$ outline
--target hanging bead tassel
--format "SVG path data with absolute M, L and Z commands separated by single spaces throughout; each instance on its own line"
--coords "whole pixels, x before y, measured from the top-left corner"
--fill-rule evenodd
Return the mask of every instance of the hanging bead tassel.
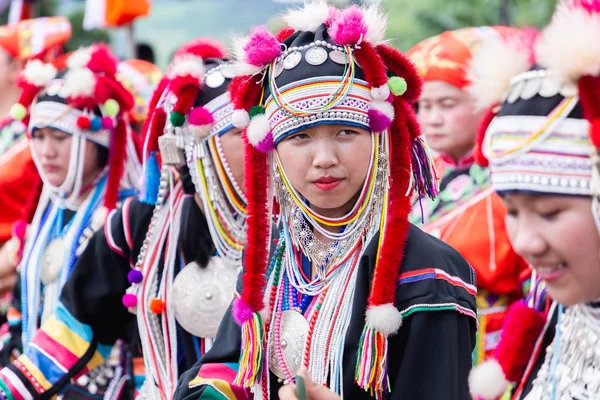
M 257 312 L 253 312 L 249 318 L 241 324 L 241 352 L 239 364 L 239 369 L 234 384 L 247 388 L 254 387 L 257 382 L 259 382 L 261 376 L 264 357 L 263 342 L 263 337 L 264 333 L 262 316 Z M 236 309 L 240 309 L 241 301 L 236 301 Z M 243 311 L 241 314 L 245 314 Z
M 422 138 L 418 137 L 413 140 L 412 149 L 412 175 L 413 187 L 416 193 L 420 196 L 426 196 L 432 199 L 436 198 L 438 194 L 438 180 L 439 180 L 432 156 L 427 149 L 425 144 L 422 139 Z
M 383 399 L 386 393 L 389 393 L 391 388 L 388 373 L 387 366 L 388 336 L 374 329 L 371 325 L 367 324 L 364 328 L 361 337 L 358 353 L 355 375 L 355 381 L 361 388 L 373 395 L 378 399 Z

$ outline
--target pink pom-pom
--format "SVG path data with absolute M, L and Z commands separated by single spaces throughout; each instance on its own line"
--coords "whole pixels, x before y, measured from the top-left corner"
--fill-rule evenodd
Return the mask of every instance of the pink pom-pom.
M 332 6 L 330 6 L 328 12 L 328 17 L 324 24 L 328 27 L 330 27 L 334 22 L 334 21 L 340 17 L 341 12 L 342 11 L 337 8 Z
M 566 3 L 568 7 L 573 8 L 581 8 L 591 14 L 595 14 L 600 13 L 600 0 L 572 0 Z
M 137 297 L 133 294 L 125 294 L 122 299 L 122 302 L 125 307 L 130 308 L 135 307 L 137 304 Z
M 112 130 L 114 127 L 114 122 L 113 118 L 106 116 L 102 118 L 102 128 L 106 130 Z
M 247 321 L 248 321 L 252 318 L 253 312 L 252 308 L 240 299 L 235 299 L 233 306 L 233 317 L 236 322 L 239 326 L 243 325 Z
M 369 123 L 369 127 L 373 133 L 380 133 L 386 131 L 390 127 L 392 120 L 386 115 L 382 112 L 376 109 L 372 108 L 368 110 Z
M 12 231 L 13 236 L 17 238 L 22 241 L 25 239 L 28 224 L 25 222 L 21 220 L 19 220 L 13 224 Z
M 270 152 L 274 150 L 274 145 L 272 132 L 270 130 L 265 137 L 256 145 L 256 149 L 264 153 L 266 153 Z
M 368 29 L 363 18 L 363 12 L 358 6 L 354 5 L 343 11 L 334 21 L 329 30 L 330 35 L 335 42 L 340 45 L 352 45 L 359 44 L 363 40 Z
M 214 118 L 210 112 L 206 108 L 202 107 L 195 107 L 190 113 L 188 118 L 188 122 L 193 125 L 197 126 L 201 126 L 210 124 L 214 123 Z
M 282 52 L 280 44 L 274 36 L 263 27 L 259 27 L 254 29 L 243 49 L 245 53 L 245 61 L 249 64 L 260 67 L 268 64 L 280 56 Z

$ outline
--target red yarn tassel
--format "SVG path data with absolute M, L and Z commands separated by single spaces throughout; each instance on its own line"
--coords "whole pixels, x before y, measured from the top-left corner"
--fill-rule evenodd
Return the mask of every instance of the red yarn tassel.
M 407 128 L 409 124 L 409 115 L 407 111 L 408 105 L 403 101 L 396 101 L 394 105 L 396 116 L 390 128 L 390 153 L 389 157 L 390 167 L 390 186 L 388 194 L 388 215 L 382 232 L 383 238 L 372 284 L 369 301 L 369 306 L 374 306 L 395 303 L 396 291 L 396 285 L 401 265 L 404 255 L 404 250 L 409 228 L 408 215 L 411 209 L 410 197 L 406 195 L 406 189 L 410 181 L 411 147 L 411 135 Z
M 365 78 L 373 88 L 380 87 L 387 84 L 388 78 L 385 65 L 384 65 L 383 61 L 374 47 L 370 43 L 364 42 L 355 50 L 354 54 L 357 61 L 361 66 L 365 75 Z
M 161 108 L 157 108 L 154 112 L 151 118 L 148 119 L 149 123 L 149 127 L 146 133 L 147 137 L 145 140 L 148 142 L 147 149 L 148 152 L 159 151 L 158 139 L 163 133 L 167 118 L 166 112 Z
M 546 321 L 546 317 L 543 313 L 528 307 L 524 301 L 520 301 L 511 305 L 504 323 L 500 341 L 494 352 L 494 357 L 498 362 L 502 368 L 508 381 L 513 382 L 518 382 L 523 375 L 531 357 L 538 339 L 544 327 Z
M 155 111 L 158 103 L 163 94 L 169 82 L 167 78 L 162 78 L 155 89 L 148 105 L 148 114 L 143 124 L 142 129 L 140 133 L 143 137 L 144 143 L 146 143 L 148 135 L 150 134 L 149 128 Z
M 407 91 L 402 96 L 403 99 L 410 103 L 416 102 L 420 97 L 422 89 L 422 80 L 413 63 L 408 60 L 404 55 L 397 50 L 387 45 L 382 44 L 376 47 L 378 53 L 388 70 L 396 76 L 404 78 L 407 84 Z
M 483 153 L 483 145 L 485 138 L 485 134 L 491 122 L 497 114 L 493 111 L 495 107 L 491 107 L 485 114 L 478 128 L 477 136 L 476 141 L 474 152 L 474 156 L 475 162 L 479 165 L 483 167 L 489 167 L 489 161 Z
M 597 104 L 600 97 L 600 77 L 596 77 L 587 75 L 580 78 L 578 82 L 579 95 L 585 117 L 591 123 L 590 138 L 595 147 L 600 148 L 600 105 Z
M 109 169 L 104 205 L 109 210 L 115 209 L 118 199 L 120 185 L 125 166 L 126 156 L 127 128 L 126 123 L 123 119 L 119 117 L 116 128 L 112 131 L 111 138 L 111 146 L 109 156 Z
M 177 93 L 178 95 L 178 99 L 172 111 L 178 112 L 186 116 L 193 106 L 199 91 L 199 85 L 187 85 L 181 87 Z

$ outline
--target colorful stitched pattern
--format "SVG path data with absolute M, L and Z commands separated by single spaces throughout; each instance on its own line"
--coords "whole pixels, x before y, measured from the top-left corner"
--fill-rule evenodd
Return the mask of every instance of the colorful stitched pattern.
M 476 286 L 467 283 L 457 277 L 450 275 L 444 271 L 436 268 L 428 268 L 402 273 L 400 276 L 397 285 L 412 283 L 429 279 L 433 279 L 444 280 L 454 286 L 465 289 L 468 293 L 474 296 L 477 294 L 477 290 Z
M 45 392 L 60 380 L 86 353 L 90 347 L 92 339 L 92 331 L 91 327 L 80 322 L 59 302 L 54 315 L 49 318 L 34 335 L 27 352 L 14 361 L 13 365 L 21 372 L 36 390 L 38 395 Z M 6 367 L 0 373 L 0 379 L 16 399 L 21 398 L 31 398 L 31 395 L 13 372 Z M 80 371 L 76 377 L 87 373 L 102 363 L 110 354 L 112 346 L 99 345 L 93 356 L 84 368 Z
M 253 398 L 249 392 L 242 388 L 232 384 L 235 379 L 238 367 L 238 363 L 203 364 L 196 377 L 189 384 L 190 389 L 202 385 L 207 385 L 199 399 L 201 400 L 217 399 L 238 400 L 248 399 Z

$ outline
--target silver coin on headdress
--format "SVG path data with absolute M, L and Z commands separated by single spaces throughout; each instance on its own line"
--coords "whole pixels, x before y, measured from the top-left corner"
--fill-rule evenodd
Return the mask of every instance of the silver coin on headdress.
M 283 62 L 283 65 L 286 70 L 290 70 L 296 67 L 300 62 L 302 58 L 301 52 L 295 51 L 286 56 Z
M 194 262 L 187 265 L 178 273 L 174 281 L 172 291 L 172 302 L 176 320 L 186 331 L 198 337 L 207 338 L 215 337 L 221 320 L 232 300 L 238 272 L 237 268 L 220 257 L 214 256 L 205 268 L 201 268 Z
M 347 63 L 347 59 L 345 54 L 343 52 L 335 50 L 336 51 L 331 51 L 329 54 L 329 58 L 333 61 L 338 64 L 343 65 Z
M 56 238 L 49 243 L 42 255 L 40 273 L 40 280 L 45 286 L 55 282 L 59 277 L 62 267 L 65 249 L 64 248 L 64 242 L 62 238 Z
M 311 47 L 305 54 L 305 58 L 308 63 L 312 65 L 317 66 L 322 65 L 326 61 L 328 57 L 328 53 L 324 48 L 320 47 Z
M 275 346 L 275 340 L 273 332 L 271 332 L 271 337 L 269 341 L 269 369 L 278 377 L 282 379 L 286 379 L 281 361 L 283 361 L 287 370 L 291 376 L 296 376 L 303 362 L 304 353 L 309 331 L 309 324 L 303 315 L 296 311 L 292 310 L 286 310 L 281 314 L 280 327 L 280 341 L 279 345 L 281 348 L 282 360 L 279 359 Z

